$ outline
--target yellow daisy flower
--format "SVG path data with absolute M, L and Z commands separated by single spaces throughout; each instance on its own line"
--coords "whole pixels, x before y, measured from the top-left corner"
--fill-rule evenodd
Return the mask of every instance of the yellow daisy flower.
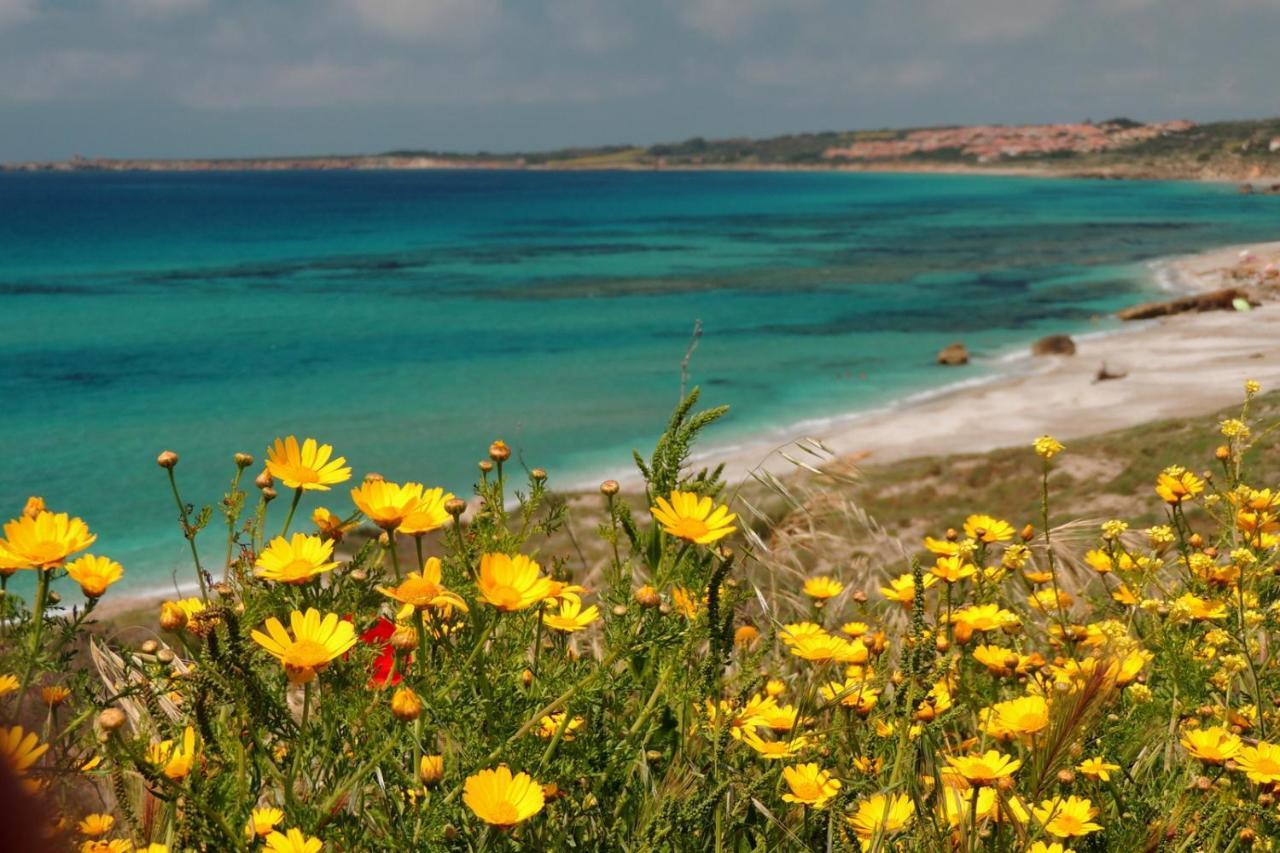
M 952 757 L 946 759 L 948 766 L 958 775 L 962 777 L 970 784 L 979 787 L 994 784 L 1001 779 L 1012 776 L 1021 765 L 1021 760 L 1004 755 L 994 749 L 981 754 Z
M 1033 808 L 1033 813 L 1046 832 L 1056 837 L 1065 838 L 1083 836 L 1102 829 L 1101 825 L 1092 822 L 1092 818 L 1098 814 L 1098 809 L 1094 807 L 1089 799 L 1072 795 L 1066 798 L 1057 797 L 1051 800 L 1044 800 L 1039 807 Z
M 422 484 L 408 481 L 402 485 L 381 480 L 365 480 L 360 486 L 351 490 L 351 498 L 359 510 L 372 522 L 385 530 L 392 530 L 397 528 L 414 513 L 422 502 L 423 492 Z
M 966 536 L 977 541 L 988 543 L 1007 541 L 1013 538 L 1015 534 L 1014 528 L 1006 521 L 997 519 L 988 515 L 977 514 L 968 516 L 963 525 Z
M 404 518 L 397 530 L 403 534 L 417 536 L 433 531 L 443 526 L 451 518 L 445 509 L 446 504 L 455 498 L 454 494 L 437 487 L 424 490 L 418 503 Z
M 100 557 L 86 554 L 66 565 L 67 576 L 80 585 L 82 592 L 86 598 L 95 599 L 101 597 L 109 586 L 122 578 L 124 571 L 119 563 L 104 557 Z
M 565 594 L 561 597 L 559 610 L 545 613 L 542 618 L 544 625 L 554 630 L 569 633 L 583 630 L 599 617 L 599 609 L 594 604 L 583 611 L 580 598 L 573 594 Z
M 1220 727 L 1209 727 L 1205 728 L 1189 729 L 1184 732 L 1180 742 L 1190 755 L 1208 764 L 1219 765 L 1232 758 L 1240 751 L 1242 744 L 1239 737 Z
M 731 524 L 737 517 L 722 505 L 713 507 L 712 498 L 689 492 L 673 491 L 669 501 L 662 497 L 657 498 L 656 505 L 649 510 L 654 518 L 668 534 L 698 544 L 710 544 L 733 533 L 737 528 Z
M 486 823 L 501 827 L 510 827 L 527 820 L 543 809 L 545 800 L 541 786 L 525 773 L 521 772 L 513 775 L 505 764 L 495 769 L 485 769 L 471 775 L 464 782 L 463 801 L 478 818 Z
M 858 839 L 863 850 L 869 850 L 878 838 L 883 839 L 895 834 L 910 825 L 915 815 L 915 803 L 905 794 L 890 797 L 883 794 L 877 794 L 859 802 L 853 814 L 846 817 L 846 821 L 850 825 Z
M 824 808 L 831 799 L 836 796 L 842 786 L 840 780 L 833 778 L 830 772 L 821 768 L 815 762 L 784 767 L 781 773 L 790 791 L 781 795 L 785 802 L 801 804 L 818 809 Z
M 840 594 L 845 586 L 837 580 L 829 576 L 818 576 L 806 579 L 803 586 L 803 594 L 820 601 L 830 599 Z
M 487 553 L 482 556 L 477 584 L 478 591 L 484 600 L 503 611 L 517 611 L 526 609 L 543 601 L 551 592 L 551 581 L 541 574 L 541 565 L 524 555 L 511 556 L 498 553 Z
M 162 772 L 170 780 L 179 781 L 189 775 L 196 757 L 195 731 L 190 725 L 184 729 L 182 744 L 176 744 L 170 740 L 164 740 L 151 745 L 148 750 L 148 762 Z
M 323 841 L 318 838 L 305 836 L 298 828 L 291 828 L 284 834 L 276 831 L 267 836 L 265 842 L 264 853 L 320 853 L 323 847 Z
M 1110 774 L 1120 769 L 1118 765 L 1108 763 L 1101 756 L 1087 759 L 1079 764 L 1076 769 L 1088 778 L 1105 782 L 1110 780 Z
M 351 475 L 351 467 L 344 467 L 347 460 L 343 457 L 331 458 L 333 449 L 330 444 L 318 445 L 314 438 L 306 438 L 300 448 L 295 436 L 291 435 L 284 439 L 277 438 L 267 452 L 266 469 L 271 476 L 280 481 L 288 488 L 295 489 L 327 491 L 333 485 L 347 481 Z
M 263 807 L 253 809 L 246 825 L 246 836 L 250 841 L 255 838 L 264 839 L 274 831 L 276 826 L 284 820 L 284 814 L 282 810 L 274 807 Z
M 14 570 L 27 569 L 52 569 L 62 566 L 70 555 L 89 547 L 96 539 L 82 519 L 70 517 L 67 513 L 54 513 L 42 511 L 34 516 L 25 515 L 4 524 L 4 538 L 0 540 L 0 569 Z
M 115 823 L 115 818 L 109 814 L 101 813 L 96 813 L 88 815 L 78 823 L 78 831 L 87 838 L 98 838 L 110 832 Z
M 1268 784 L 1280 782 L 1280 746 L 1263 741 L 1255 747 L 1242 746 L 1233 759 L 1239 770 L 1245 773 L 1248 779 L 1259 784 Z
M 0 728 L 0 760 L 4 760 L 15 774 L 22 775 L 50 748 L 48 744 L 39 744 L 38 735 L 34 732 L 24 732 L 23 726 L 13 726 L 6 728 Z
M 339 564 L 332 560 L 334 541 L 295 532 L 289 540 L 281 536 L 274 538 L 259 555 L 255 565 L 255 574 L 262 579 L 297 585 L 307 583 L 320 575 L 335 568 Z
M 304 613 L 295 610 L 291 613 L 290 620 L 293 636 L 288 634 L 279 620 L 273 617 L 265 623 L 266 633 L 256 630 L 252 631 L 252 638 L 281 662 L 291 683 L 304 684 L 310 681 L 333 660 L 347 652 L 356 642 L 357 638 L 352 623 L 340 619 L 336 612 L 322 616 L 315 608 L 310 608 Z
M 431 557 L 424 562 L 421 572 L 411 572 L 395 587 L 377 587 L 378 591 L 405 605 L 421 611 L 430 608 L 441 610 L 455 608 L 468 613 L 468 606 L 462 598 L 442 585 L 442 564 L 439 558 Z

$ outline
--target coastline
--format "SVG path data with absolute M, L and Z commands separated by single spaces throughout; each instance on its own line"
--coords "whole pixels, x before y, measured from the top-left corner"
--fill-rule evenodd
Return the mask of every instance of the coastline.
M 1072 439 L 1161 419 L 1202 415 L 1242 400 L 1242 382 L 1254 378 L 1266 388 L 1280 387 L 1280 302 L 1270 302 L 1248 312 L 1221 311 L 1180 314 L 1072 336 L 1078 349 L 1074 356 L 1031 356 L 1030 350 L 996 353 L 982 362 L 996 371 L 965 377 L 968 368 L 936 367 L 941 377 L 955 371 L 955 381 L 879 406 L 768 430 L 727 446 L 711 446 L 690 461 L 698 466 L 725 464 L 725 480 L 734 484 L 761 470 L 783 478 L 797 467 L 779 453 L 806 438 L 818 439 L 831 453 L 831 462 L 846 465 L 881 465 L 913 457 L 982 452 L 1025 445 L 1044 432 L 1069 443 Z M 1259 274 L 1268 262 L 1280 267 L 1280 241 L 1257 244 L 1238 244 L 1191 255 L 1166 257 L 1149 262 L 1154 285 L 1171 297 L 1241 283 L 1232 278 L 1246 252 L 1254 258 L 1245 268 Z M 101 601 L 96 614 L 109 620 L 154 607 L 174 593 L 167 581 Z M 640 477 L 627 466 L 625 470 L 570 478 L 561 492 L 570 495 L 592 492 L 605 476 L 620 480 L 624 490 L 635 489 Z M 1104 362 L 1110 371 L 1127 374 L 1121 379 L 1095 382 L 1096 371 Z M 194 582 L 178 585 L 184 595 L 196 590 Z
M 1160 419 L 1203 415 L 1242 400 L 1242 382 L 1253 378 L 1268 388 L 1280 387 L 1280 303 L 1270 302 L 1246 312 L 1222 311 L 1183 314 L 1129 323 L 1115 329 L 1073 336 L 1078 350 L 1074 356 L 1037 356 L 1015 353 L 990 359 L 987 364 L 1008 363 L 1016 367 L 989 375 L 967 378 L 869 411 L 851 412 L 808 427 L 799 423 L 771 441 L 750 441 L 728 450 L 710 450 L 695 460 L 698 465 L 724 464 L 726 477 L 731 483 L 759 469 L 782 477 L 796 467 L 774 451 L 806 438 L 818 439 L 840 461 L 879 465 L 911 457 L 987 451 L 1024 445 L 1045 432 L 1065 441 Z M 1165 275 L 1159 283 L 1172 296 L 1247 284 L 1233 277 L 1245 252 L 1255 259 L 1242 267 L 1259 276 L 1267 263 L 1280 267 L 1280 241 L 1232 246 L 1152 262 L 1153 275 Z M 1096 382 L 1097 371 L 1104 363 L 1109 371 L 1125 377 Z M 938 366 L 939 371 L 966 369 Z

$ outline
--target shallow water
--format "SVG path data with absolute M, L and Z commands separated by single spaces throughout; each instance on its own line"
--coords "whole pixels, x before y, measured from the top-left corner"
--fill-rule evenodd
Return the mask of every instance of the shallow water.
M 184 554 L 171 497 L 153 456 L 165 447 L 181 452 L 180 479 L 189 501 L 214 503 L 225 489 L 236 450 L 261 456 L 272 437 L 293 432 L 331 442 L 356 468 L 467 493 L 475 463 L 492 439 L 502 436 L 530 464 L 551 469 L 553 484 L 627 472 L 630 447 L 648 448 L 678 395 L 681 363 L 696 318 L 705 329 L 690 370 L 706 401 L 735 407 L 713 438 L 728 443 L 782 424 L 843 413 L 998 369 L 998 356 L 1048 332 L 1101 330 L 1112 324 L 1098 317 L 1144 297 L 1153 286 L 1146 262 L 1160 256 L 1277 237 L 1280 200 L 1191 183 L 1116 183 L 957 176 L 784 173 L 543 173 L 486 171 L 180 174 L 0 174 L 0 444 L 0 515 L 11 517 L 31 492 L 86 518 L 101 536 L 94 550 L 124 561 L 132 589 L 161 583 Z M 937 349 L 959 338 L 981 358 L 971 367 L 945 371 L 932 365 Z M 350 507 L 345 489 L 323 499 L 335 511 Z

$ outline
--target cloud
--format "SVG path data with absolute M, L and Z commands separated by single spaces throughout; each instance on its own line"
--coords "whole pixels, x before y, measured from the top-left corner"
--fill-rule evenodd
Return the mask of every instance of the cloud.
M 556 33 L 565 36 L 573 46 L 590 53 L 602 53 L 615 49 L 630 40 L 631 32 L 627 22 L 605 8 L 599 0 L 551 0 L 547 5 L 546 14 Z
M 175 15 L 204 8 L 207 4 L 207 0 L 110 0 L 113 4 L 140 16 L 156 16 Z
M 0 0 L 0 27 L 21 22 L 26 20 L 33 16 L 35 9 L 35 0 Z
M 1067 7 L 1067 0 L 936 0 L 931 11 L 935 19 L 942 24 L 946 35 L 960 42 L 983 44 L 1016 41 L 1040 34 L 1047 30 Z
M 753 29 L 760 20 L 772 14 L 817 5 L 822 0 L 679 0 L 680 20 L 690 28 L 720 40 L 734 39 Z
M 0 88 L 0 99 L 31 102 L 50 101 L 63 99 L 78 102 L 90 99 L 116 84 L 138 78 L 143 68 L 143 58 L 135 54 L 103 52 L 87 50 L 63 50 L 46 54 L 38 58 L 15 60 L 0 69 L 0 77 L 5 78 L 5 85 Z
M 870 63 L 844 59 L 821 59 L 809 57 L 791 57 L 780 60 L 754 58 L 738 66 L 738 76 L 750 84 L 811 89 L 820 86 L 832 91 L 873 91 L 902 92 L 915 91 L 937 86 L 953 76 L 947 65 L 937 60 L 923 58 L 894 62 Z
M 403 67 L 389 59 L 363 64 L 348 64 L 319 60 L 275 64 L 264 67 L 224 66 L 205 74 L 179 93 L 180 100 L 190 106 L 205 109 L 236 109 L 260 107 L 307 108 L 388 102 L 400 94 L 398 84 L 405 79 Z
M 437 38 L 473 38 L 493 29 L 500 21 L 503 11 L 499 0 L 336 0 L 336 8 L 341 15 L 354 17 L 361 26 L 375 34 L 401 40 L 417 40 Z

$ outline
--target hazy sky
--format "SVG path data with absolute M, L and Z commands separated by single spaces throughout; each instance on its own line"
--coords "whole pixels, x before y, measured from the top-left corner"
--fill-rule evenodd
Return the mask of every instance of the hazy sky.
M 1280 114 L 1280 0 L 229 0 L 0 0 L 0 160 L 94 156 L 175 156 L 374 152 L 397 148 L 525 150 L 559 146 L 924 124 L 1099 119 L 1123 114 L 1142 119 L 1247 117 Z

